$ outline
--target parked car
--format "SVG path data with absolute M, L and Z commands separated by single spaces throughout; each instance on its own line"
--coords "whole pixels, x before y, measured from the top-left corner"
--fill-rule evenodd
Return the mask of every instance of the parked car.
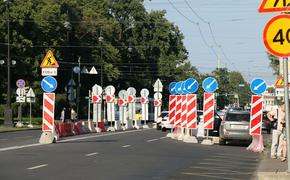
M 222 144 L 226 144 L 227 141 L 236 140 L 242 141 L 246 141 L 250 142 L 251 141 L 251 137 L 249 133 L 250 123 L 250 112 L 246 111 L 228 111 L 225 115 L 223 121 L 221 122 L 219 134 L 219 139 L 220 137 L 219 143 Z
M 262 131 L 266 131 L 268 135 L 269 134 L 271 133 L 271 127 L 272 129 L 271 125 L 271 121 L 267 118 L 267 113 L 269 112 L 265 111 L 263 112 L 262 123 Z
M 157 130 L 159 130 L 161 129 L 161 124 L 164 122 L 168 121 L 168 116 L 169 112 L 167 111 L 162 111 L 160 115 L 157 120 L 156 125 L 157 123 L 157 128 L 156 126 Z

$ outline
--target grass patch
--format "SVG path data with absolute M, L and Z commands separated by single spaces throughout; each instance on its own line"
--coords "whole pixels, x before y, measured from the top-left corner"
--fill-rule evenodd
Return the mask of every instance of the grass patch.
M 21 131 L 26 130 L 37 129 L 41 128 L 41 125 L 35 125 L 34 128 L 22 127 L 23 128 L 15 127 L 9 127 L 1 125 L 0 128 L 0 132 L 4 132 L 15 131 Z

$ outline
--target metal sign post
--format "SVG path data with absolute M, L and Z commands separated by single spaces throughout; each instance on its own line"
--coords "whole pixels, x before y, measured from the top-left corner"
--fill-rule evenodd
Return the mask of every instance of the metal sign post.
M 142 120 L 144 120 L 144 123 L 143 128 L 149 128 L 149 127 L 146 123 L 147 120 L 148 122 L 148 108 L 149 100 L 148 98 L 149 94 L 149 90 L 147 89 L 142 89 L 140 93 L 140 94 L 142 98 L 141 97 L 142 111 Z
M 117 130 L 113 127 L 113 121 L 115 121 L 115 117 L 114 102 L 115 97 L 114 95 L 115 91 L 115 87 L 111 85 L 105 88 L 106 97 L 107 109 L 107 119 L 109 123 L 110 121 L 110 127 L 106 130 L 109 131 L 113 131 Z
M 289 95 L 288 78 L 288 62 L 289 58 L 283 58 L 284 61 L 283 66 L 284 72 L 283 70 L 284 82 L 284 92 L 285 108 L 285 112 L 286 130 L 287 148 L 287 160 L 288 170 L 286 171 L 290 172 L 290 159 L 289 161 L 290 153 L 290 130 L 289 113 Z

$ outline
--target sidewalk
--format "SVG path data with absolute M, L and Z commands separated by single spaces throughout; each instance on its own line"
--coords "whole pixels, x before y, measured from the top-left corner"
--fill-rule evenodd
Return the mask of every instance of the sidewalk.
M 271 160 L 270 155 L 271 135 L 267 136 L 266 134 L 265 139 L 265 144 L 264 142 L 265 147 L 265 151 L 261 154 L 261 159 L 260 163 L 258 167 L 256 177 L 253 179 L 266 180 L 290 180 L 290 173 L 286 172 L 287 170 L 287 159 L 285 162 L 281 162 L 281 160 L 279 159 L 272 159 Z

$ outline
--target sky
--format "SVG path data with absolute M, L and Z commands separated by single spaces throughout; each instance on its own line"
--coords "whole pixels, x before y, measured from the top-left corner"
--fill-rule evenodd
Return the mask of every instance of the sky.
M 232 71 L 238 71 L 242 73 L 246 81 L 250 82 L 255 78 L 263 78 L 268 85 L 272 85 L 276 79 L 271 68 L 269 68 L 269 60 L 267 56 L 262 37 L 264 27 L 269 20 L 277 14 L 272 13 L 264 14 L 258 14 L 259 5 L 263 0 L 150 0 L 145 0 L 144 5 L 148 11 L 155 10 L 167 10 L 166 18 L 179 27 L 184 36 L 184 43 L 189 53 L 189 59 L 192 65 L 198 68 L 199 72 L 206 73 L 213 71 L 218 65 L 218 59 L 220 59 L 220 67 L 225 67 Z

